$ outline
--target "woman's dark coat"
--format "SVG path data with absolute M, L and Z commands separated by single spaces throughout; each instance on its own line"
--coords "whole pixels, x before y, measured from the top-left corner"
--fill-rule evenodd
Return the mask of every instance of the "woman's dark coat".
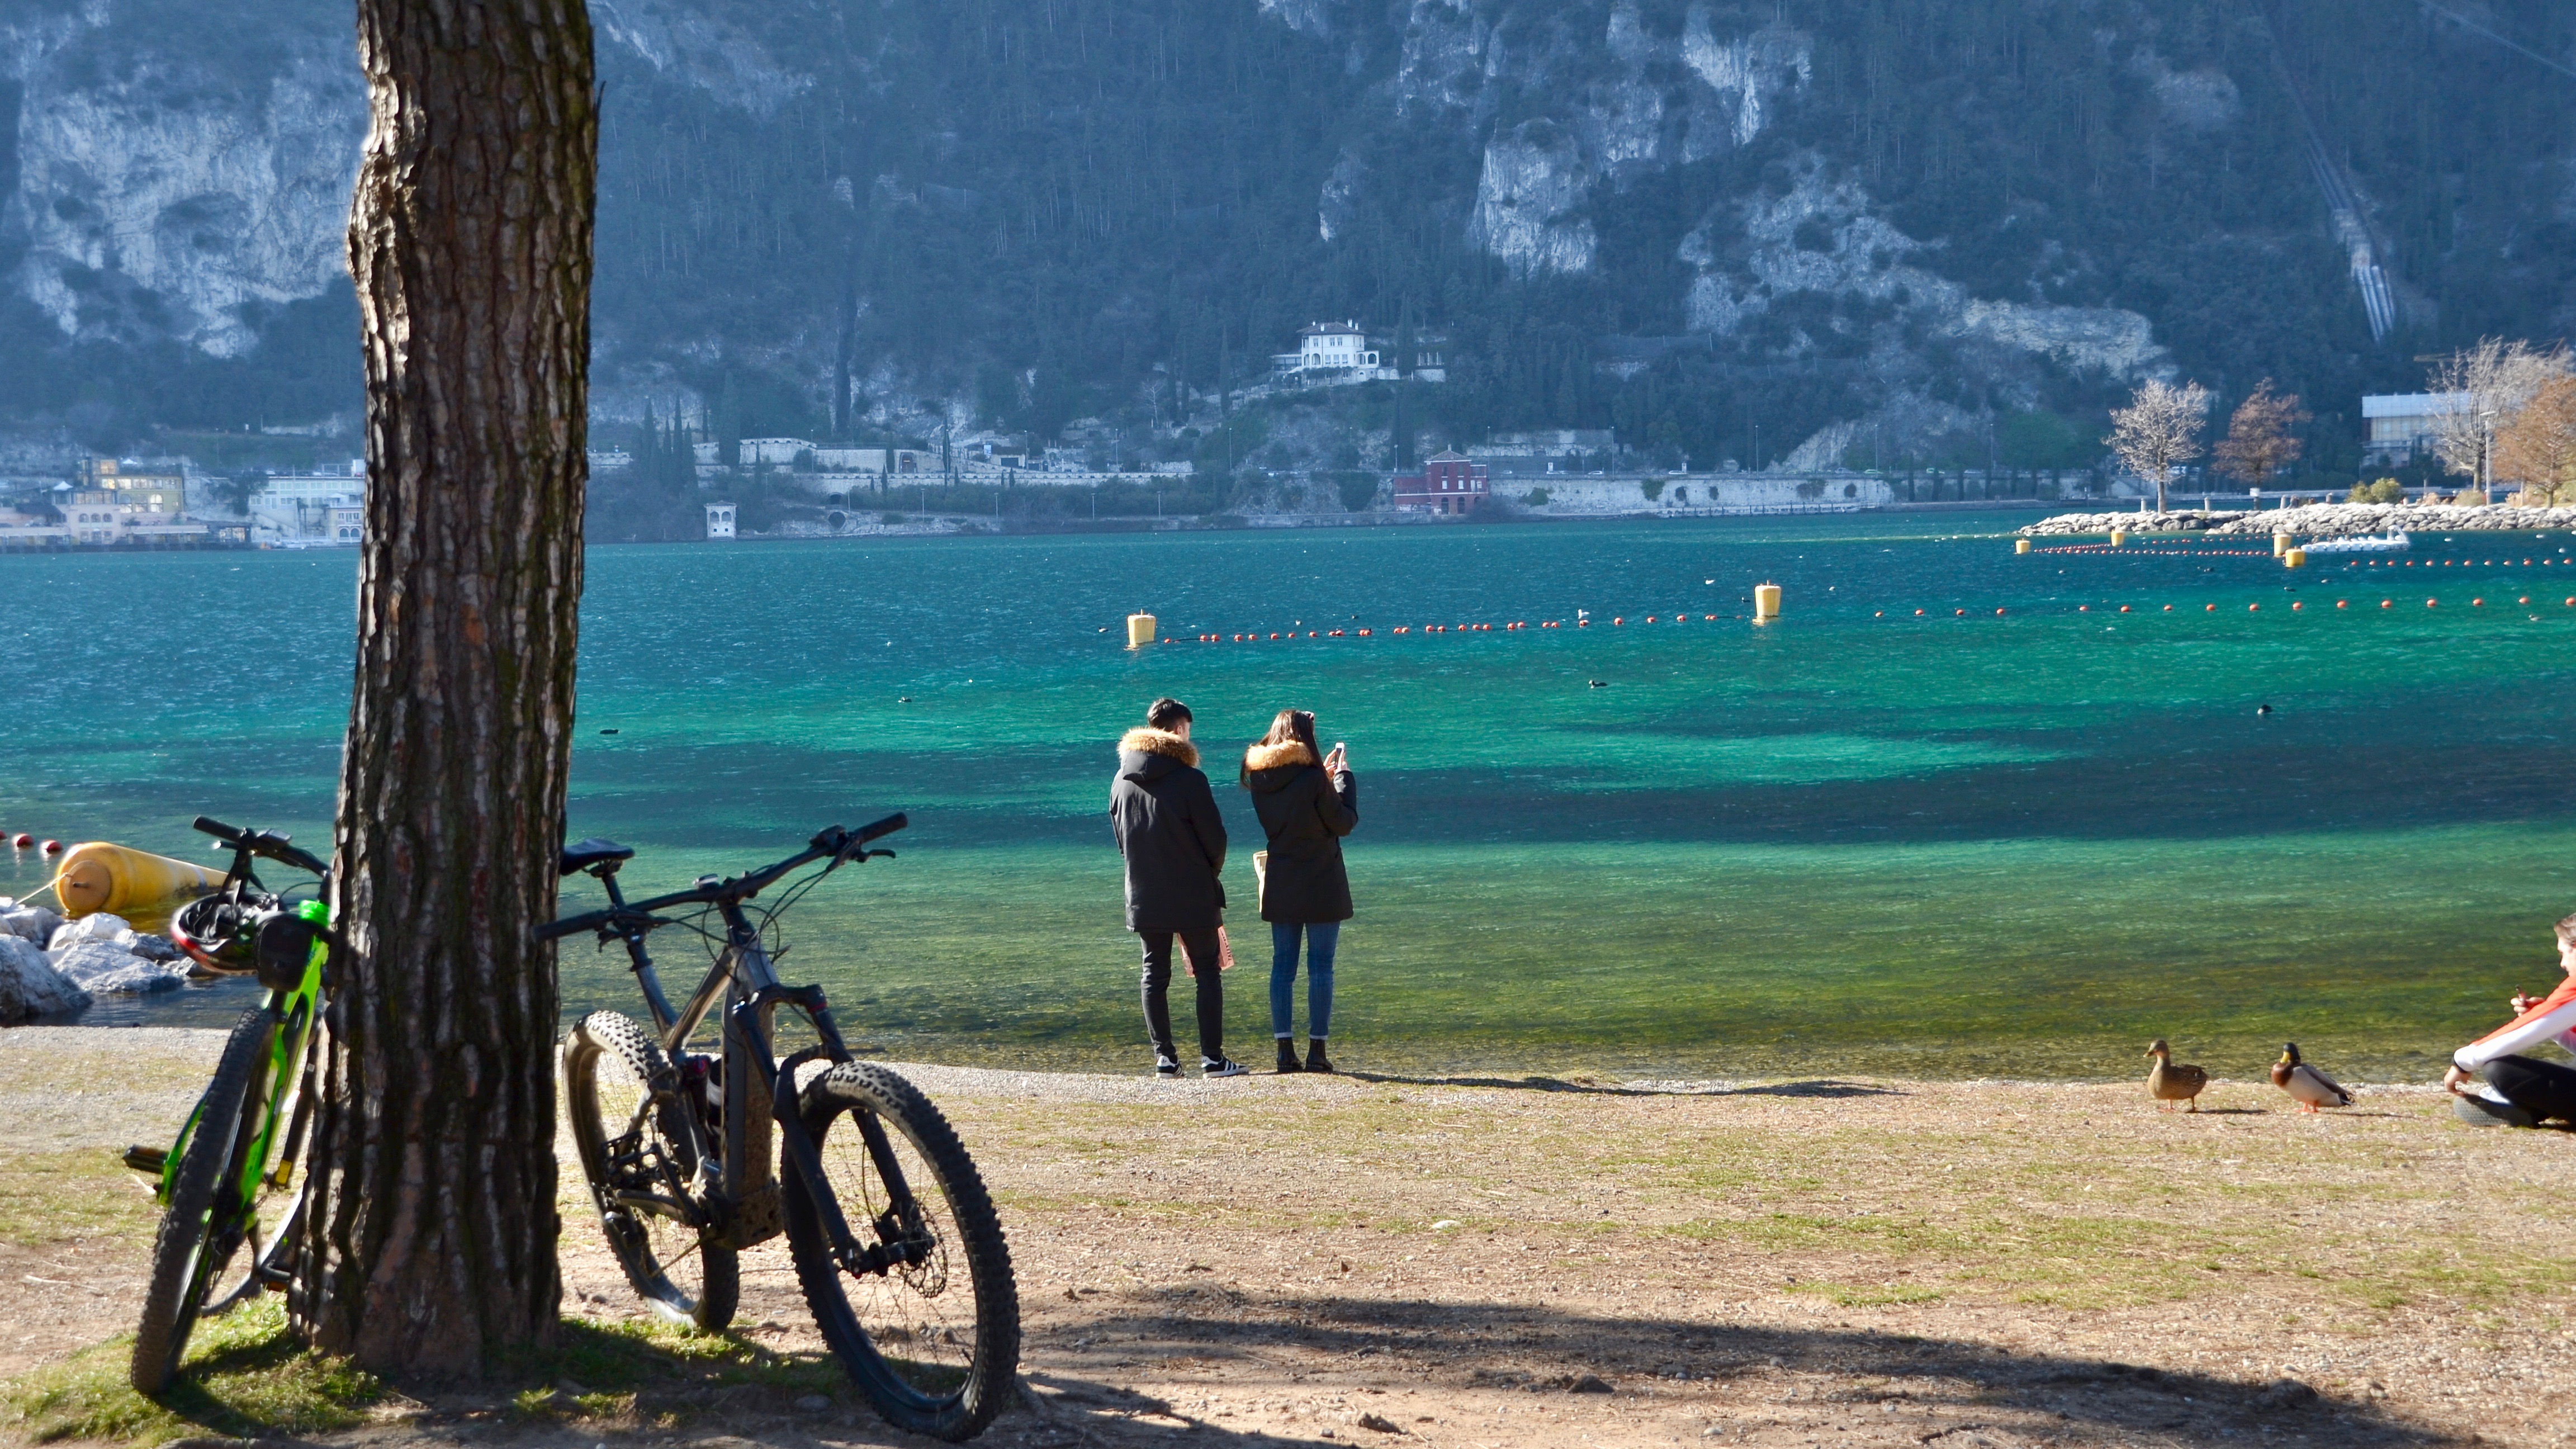
M 1260 912 L 1265 921 L 1296 923 L 1340 922 L 1354 914 L 1340 843 L 1358 824 L 1356 782 L 1347 769 L 1327 774 L 1306 744 L 1291 741 L 1276 745 L 1256 744 L 1246 752 L 1244 780 L 1268 840 L 1268 861 Z
M 1188 741 L 1165 731 L 1143 728 L 1129 731 L 1120 741 L 1119 769 L 1113 783 L 1108 812 L 1125 862 L 1126 920 L 1130 931 L 1210 931 L 1221 925 L 1225 901 L 1221 873 L 1227 850 L 1227 835 L 1206 776 L 1196 768 L 1200 755 Z

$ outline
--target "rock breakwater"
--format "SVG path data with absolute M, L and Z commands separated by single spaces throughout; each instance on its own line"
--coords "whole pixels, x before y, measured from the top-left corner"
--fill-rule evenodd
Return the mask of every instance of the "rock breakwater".
M 2018 531 L 2025 536 L 2099 536 L 2117 529 L 2134 534 L 2177 533 L 2267 537 L 2277 532 L 2303 538 L 2367 535 L 2385 532 L 2540 531 L 2576 529 L 2576 507 L 2547 508 L 2495 505 L 2466 507 L 2428 504 L 2368 504 L 2334 503 L 2272 510 L 2129 512 L 2105 511 L 2053 515 Z
M 102 912 L 68 922 L 52 910 L 0 897 L 0 1026 L 72 1012 L 90 1005 L 96 993 L 141 993 L 176 988 L 190 976 L 186 957 L 167 937 L 134 931 L 124 919 Z

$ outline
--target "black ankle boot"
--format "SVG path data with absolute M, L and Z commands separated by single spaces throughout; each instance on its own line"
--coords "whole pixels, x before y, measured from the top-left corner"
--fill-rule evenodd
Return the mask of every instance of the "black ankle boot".
M 1280 1037 L 1277 1041 L 1277 1071 L 1283 1074 L 1300 1072 L 1304 1070 L 1289 1039 Z
M 1310 1039 L 1309 1050 L 1302 1070 L 1319 1073 L 1332 1073 L 1336 1070 L 1326 1056 L 1324 1038 Z M 1282 1047 L 1283 1057 L 1294 1056 L 1284 1041 Z

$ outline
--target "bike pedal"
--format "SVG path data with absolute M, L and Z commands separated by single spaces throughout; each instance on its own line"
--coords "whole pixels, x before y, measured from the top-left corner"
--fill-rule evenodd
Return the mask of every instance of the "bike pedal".
M 272 1266 L 261 1266 L 254 1269 L 254 1276 L 262 1291 L 286 1292 L 293 1284 L 293 1274 L 289 1268 Z
M 127 1147 L 122 1157 L 123 1164 L 132 1170 L 157 1177 L 165 1172 L 168 1153 L 163 1149 L 135 1145 Z

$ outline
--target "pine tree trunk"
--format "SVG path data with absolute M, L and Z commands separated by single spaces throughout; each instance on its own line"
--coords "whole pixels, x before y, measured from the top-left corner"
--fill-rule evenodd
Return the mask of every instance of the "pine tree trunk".
M 374 116 L 357 184 L 348 244 L 362 318 L 369 462 L 354 695 L 338 803 L 332 902 L 351 951 L 339 962 L 296 1322 L 312 1345 L 382 1370 L 477 1375 L 495 1354 L 551 1337 L 559 1311 L 553 1073 L 557 996 L 552 954 L 530 932 L 553 913 L 572 718 L 586 458 L 586 373 L 597 128 L 591 33 L 582 0 L 359 0 L 357 34 Z

